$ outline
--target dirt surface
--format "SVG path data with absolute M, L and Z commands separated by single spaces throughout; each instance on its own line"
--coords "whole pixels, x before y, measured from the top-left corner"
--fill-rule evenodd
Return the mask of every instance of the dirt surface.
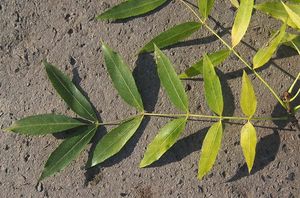
M 69 166 L 62 172 L 38 184 L 37 180 L 49 155 L 62 140 L 60 136 L 28 137 L 0 131 L 0 197 L 130 197 L 143 198 L 178 197 L 299 197 L 300 181 L 299 165 L 300 139 L 299 133 L 288 123 L 256 122 L 259 140 L 253 173 L 248 176 L 239 141 L 241 125 L 226 124 L 222 146 L 216 163 L 210 174 L 201 181 L 197 181 L 197 167 L 202 141 L 211 122 L 190 122 L 181 138 L 159 161 L 149 168 L 139 169 L 138 165 L 148 144 L 159 130 L 168 120 L 161 118 L 147 118 L 125 148 L 117 155 L 96 168 L 86 171 L 84 165 L 89 156 L 90 146 Z M 111 23 L 94 20 L 95 15 L 122 1 L 119 0 L 84 0 L 80 1 L 56 0 L 48 1 L 0 0 L 0 124 L 2 130 L 16 120 L 30 115 L 46 113 L 60 113 L 75 117 L 55 92 L 46 76 L 41 60 L 46 59 L 73 77 L 74 82 L 84 90 L 104 121 L 116 120 L 137 113 L 122 101 L 113 87 L 105 68 L 99 42 L 101 38 L 120 53 L 131 66 L 143 99 L 147 111 L 162 112 L 175 112 L 160 85 L 156 72 L 152 54 L 134 55 L 149 39 L 171 26 L 194 19 L 192 15 L 178 2 L 172 1 L 153 12 L 142 17 Z M 182 71 L 201 57 L 204 52 L 210 53 L 225 47 L 203 28 L 188 40 L 164 51 L 176 66 L 178 72 Z M 289 87 L 300 68 L 299 59 L 291 49 L 281 47 L 270 63 L 259 72 L 280 95 Z M 219 67 L 218 73 L 222 81 L 225 100 L 226 115 L 242 115 L 238 103 L 243 65 L 232 55 L 226 62 Z M 271 31 L 279 28 L 281 24 L 259 12 L 255 12 L 244 43 L 236 48 L 249 61 L 256 50 L 268 40 Z M 209 23 L 225 39 L 230 41 L 229 33 L 235 12 L 228 1 L 217 0 Z M 284 113 L 270 93 L 254 75 L 250 75 L 253 81 L 259 102 L 256 116 L 279 116 Z M 192 81 L 184 81 L 190 100 L 191 112 L 210 114 L 204 100 L 202 79 Z M 95 142 L 111 128 L 100 128 Z

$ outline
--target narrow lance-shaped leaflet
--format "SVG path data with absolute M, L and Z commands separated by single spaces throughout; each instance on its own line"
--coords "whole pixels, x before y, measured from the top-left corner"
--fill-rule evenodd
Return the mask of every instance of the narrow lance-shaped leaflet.
M 185 72 L 179 75 L 179 78 L 190 78 L 196 76 L 200 74 L 203 74 L 203 58 L 197 62 L 187 69 L 186 68 Z M 212 63 L 215 67 L 222 63 L 222 62 L 226 60 L 226 58 L 230 55 L 231 51 L 229 50 L 221 50 L 207 55 L 211 61 Z
M 165 54 L 156 46 L 155 47 L 155 58 L 157 66 L 157 69 L 158 75 L 162 84 L 166 91 L 171 101 L 178 109 L 182 111 L 187 112 L 189 111 L 188 106 L 188 98 L 186 94 L 182 83 L 176 73 L 171 62 Z
M 243 154 L 245 158 L 249 173 L 251 172 L 254 163 L 256 152 L 256 146 L 257 142 L 256 131 L 252 124 L 249 122 L 247 122 L 243 127 L 241 131 L 241 138 L 240 140 L 243 153 Z
M 54 66 L 50 64 L 46 61 L 44 61 L 45 68 L 49 78 L 53 86 L 57 92 L 61 97 L 74 112 L 80 116 L 88 120 L 93 121 L 97 121 L 97 117 L 90 102 L 87 99 L 73 83 L 67 76 Z
M 199 163 L 198 172 L 198 179 L 201 180 L 212 168 L 216 160 L 218 154 L 221 147 L 222 136 L 223 132 L 222 122 L 221 120 L 211 126 L 207 133 L 203 142 Z
M 94 166 L 105 161 L 107 159 L 116 154 L 121 150 L 134 134 L 142 122 L 143 116 L 137 116 L 122 123 L 117 127 L 113 129 L 102 138 L 97 144 L 94 151 L 93 152 L 91 166 Z
M 74 160 L 82 151 L 90 141 L 95 134 L 97 127 L 93 125 L 94 126 L 86 126 L 78 128 L 78 130 L 74 132 L 73 136 L 68 138 L 61 143 L 55 151 L 51 154 L 46 163 L 43 171 L 41 176 L 39 180 L 40 181 L 62 170 Z
M 179 42 L 187 38 L 195 32 L 200 29 L 201 25 L 200 23 L 196 22 L 187 22 L 175 26 L 161 33 L 157 36 L 155 37 L 142 48 L 139 53 L 150 52 L 154 51 L 154 44 L 159 48 L 164 48 L 170 46 Z
M 243 70 L 242 85 L 240 101 L 241 108 L 244 114 L 249 118 L 251 118 L 254 114 L 256 110 L 257 106 L 257 100 L 256 98 L 254 89 L 252 84 L 246 72 L 244 71 Z
M 42 135 L 60 132 L 70 129 L 85 125 L 87 123 L 83 123 L 75 119 L 73 119 L 63 115 L 47 114 L 43 114 L 41 115 L 36 115 L 27 117 L 14 122 L 10 127 L 5 130 L 10 131 L 17 133 L 29 135 Z
M 214 5 L 214 2 L 216 1 L 212 0 L 198 0 L 198 6 L 200 14 L 202 15 L 205 20 L 209 15 Z
M 289 16 L 281 2 L 263 2 L 265 3 L 257 4 L 255 5 L 255 9 L 256 9 L 265 13 L 266 13 L 274 18 L 275 18 L 282 21 L 283 22 L 287 22 L 287 26 L 288 25 L 294 28 L 296 28 L 297 27 L 295 23 L 287 16 Z M 294 12 L 298 15 L 300 15 L 300 4 L 290 3 L 286 3 L 287 6 Z
M 135 81 L 131 72 L 120 55 L 112 50 L 107 45 L 103 43 L 102 48 L 106 65 L 107 69 L 112 80 L 114 86 L 117 90 L 122 99 L 130 105 L 134 107 L 140 111 L 143 111 L 144 107 L 143 106 L 142 100 L 137 87 Z
M 127 0 L 117 5 L 101 14 L 97 16 L 96 15 L 96 19 L 103 20 L 113 19 L 111 20 L 125 19 L 131 17 L 137 16 L 143 14 L 144 14 L 153 10 L 165 3 L 168 0 Z
M 207 103 L 211 110 L 217 114 L 217 115 L 221 116 L 223 112 L 224 104 L 221 85 L 219 78 L 216 73 L 214 67 L 209 58 L 205 53 L 204 57 L 203 64 L 204 65 L 203 70 L 204 86 L 205 94 L 205 98 Z
M 145 167 L 160 159 L 161 156 L 174 145 L 180 136 L 184 129 L 187 121 L 187 118 L 180 118 L 172 121 L 167 124 L 162 128 L 160 129 L 158 133 L 155 137 L 153 141 L 149 144 L 142 160 L 140 164 L 140 167 Z
M 295 12 L 287 5 L 281 1 L 281 2 L 283 5 L 285 9 L 288 14 L 288 15 L 291 20 L 296 26 L 299 30 L 300 28 L 300 15 L 299 15 Z
M 253 68 L 256 69 L 260 68 L 261 67 L 267 63 L 275 52 L 280 44 L 282 39 L 284 38 L 286 28 L 286 24 L 283 24 L 281 28 L 280 29 L 267 44 L 267 46 L 260 49 L 259 50 L 255 55 L 253 59 Z
M 233 47 L 237 45 L 241 40 L 245 34 L 247 30 L 250 23 L 252 12 L 254 4 L 254 0 L 241 0 L 235 19 L 232 30 L 232 45 Z

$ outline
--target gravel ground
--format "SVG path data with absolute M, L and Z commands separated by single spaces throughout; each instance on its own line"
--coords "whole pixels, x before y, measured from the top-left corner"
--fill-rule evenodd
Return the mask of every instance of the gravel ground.
M 239 142 L 240 124 L 226 123 L 222 147 L 216 163 L 210 174 L 201 181 L 197 181 L 197 167 L 202 141 L 211 122 L 194 121 L 190 122 L 181 138 L 159 161 L 149 168 L 139 169 L 138 165 L 149 142 L 153 139 L 159 128 L 167 122 L 167 118 L 152 118 L 145 120 L 135 135 L 121 152 L 100 166 L 90 170 L 85 170 L 84 165 L 90 153 L 88 148 L 62 172 L 37 184 L 37 180 L 49 155 L 62 140 L 62 136 L 28 137 L 0 131 L 0 197 L 135 197 L 139 198 L 182 197 L 299 197 L 300 185 L 299 169 L 300 135 L 289 123 L 274 123 L 270 121 L 256 122 L 259 141 L 257 149 L 257 156 L 252 174 L 248 176 Z M 122 101 L 113 87 L 105 68 L 100 46 L 100 38 L 119 52 L 131 66 L 147 111 L 164 112 L 176 112 L 168 100 L 166 94 L 160 87 L 152 54 L 135 56 L 136 51 L 155 35 L 171 26 L 194 19 L 192 15 L 178 2 L 172 1 L 150 14 L 128 20 L 111 23 L 94 20 L 95 15 L 122 1 L 119 0 L 84 0 L 80 1 L 56 0 L 49 1 L 43 0 L 0 0 L 0 125 L 2 130 L 16 120 L 30 115 L 46 113 L 60 113 L 75 117 L 55 92 L 46 76 L 41 60 L 46 59 L 73 77 L 73 81 L 82 88 L 100 114 L 103 121 L 112 121 L 137 113 Z M 204 52 L 210 53 L 225 47 L 219 41 L 203 28 L 192 36 L 189 40 L 164 51 L 176 66 L 179 73 L 201 57 Z M 290 49 L 281 47 L 270 63 L 259 72 L 279 94 L 287 90 L 299 70 L 299 57 Z M 225 101 L 226 115 L 242 115 L 238 104 L 243 65 L 232 55 L 218 70 L 223 86 Z M 259 12 L 255 12 L 244 42 L 237 49 L 243 57 L 250 61 L 256 50 L 262 46 L 270 36 L 270 31 L 280 28 L 280 23 Z M 225 39 L 230 41 L 229 33 L 235 13 L 228 1 L 217 0 L 209 23 Z M 259 102 L 256 116 L 282 115 L 283 111 L 269 92 L 254 75 L 250 75 L 253 81 Z M 192 81 L 184 81 L 189 98 L 192 112 L 210 114 L 203 97 L 203 83 L 200 79 Z M 98 138 L 111 128 L 107 127 L 99 129 Z

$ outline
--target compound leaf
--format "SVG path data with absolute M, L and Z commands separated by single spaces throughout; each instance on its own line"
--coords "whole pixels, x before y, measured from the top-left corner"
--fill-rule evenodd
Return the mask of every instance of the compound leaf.
M 254 163 L 256 151 L 257 138 L 256 135 L 256 131 L 253 125 L 249 122 L 248 123 L 244 125 L 241 131 L 241 138 L 240 140 L 242 149 L 248 168 L 249 174 L 251 171 Z
M 165 3 L 167 0 L 128 0 L 124 2 L 117 5 L 103 13 L 97 16 L 96 15 L 96 19 L 103 20 L 113 19 L 114 20 L 121 19 L 125 19 L 127 18 L 144 14 L 153 10 Z
M 196 76 L 200 74 L 203 74 L 203 57 L 202 59 L 194 64 L 189 68 L 185 70 L 185 72 L 179 75 L 179 78 L 190 78 Z M 207 55 L 211 61 L 212 63 L 215 67 L 222 63 L 230 54 L 232 52 L 229 50 L 221 50 Z
M 199 11 L 204 18 L 206 19 L 209 15 L 214 5 L 214 0 L 198 0 L 198 5 Z
M 208 131 L 203 142 L 203 144 L 200 158 L 199 163 L 198 174 L 198 178 L 200 181 L 203 177 L 205 175 L 210 171 L 214 164 L 221 146 L 222 136 L 223 131 L 221 119 L 220 121 L 212 125 Z
M 40 181 L 62 170 L 74 160 L 81 152 L 90 141 L 95 134 L 97 126 L 83 126 L 85 127 L 81 127 L 76 131 L 75 131 L 73 136 L 68 138 L 61 143 L 55 151 L 51 154 L 46 163 L 43 171 L 41 176 L 39 180 Z
M 176 73 L 173 67 L 171 62 L 165 54 L 156 46 L 155 47 L 155 56 L 157 67 L 158 74 L 161 82 L 165 89 L 172 103 L 179 109 L 183 111 L 188 112 L 188 98 L 186 94 L 182 83 Z
M 257 104 L 257 100 L 256 98 L 254 89 L 252 84 L 246 72 L 244 71 L 243 70 L 242 84 L 242 88 L 241 92 L 240 103 L 243 113 L 250 118 L 253 116 L 256 110 Z
M 187 118 L 180 118 L 172 121 L 167 124 L 162 128 L 160 130 L 154 139 L 148 146 L 143 159 L 142 160 L 140 164 L 140 168 L 145 167 L 151 164 L 156 161 L 170 148 L 175 144 L 180 135 L 183 131 L 185 127 L 187 120 Z
M 250 23 L 252 12 L 254 4 L 254 0 L 241 0 L 241 2 L 236 15 L 232 30 L 232 45 L 233 47 L 237 45 L 241 40 L 245 34 L 247 30 Z
M 48 114 L 42 114 L 44 115 L 39 115 L 31 116 L 24 118 L 14 122 L 10 127 L 5 130 L 10 131 L 17 133 L 29 135 L 42 135 L 54 133 L 63 131 L 81 126 L 86 124 L 79 121 L 62 115 Z
M 73 83 L 67 76 L 54 66 L 50 64 L 46 61 L 44 61 L 45 68 L 48 76 L 53 86 L 57 92 L 72 110 L 80 116 L 84 118 L 92 121 L 96 121 L 97 117 L 90 103 L 86 98 Z
M 200 29 L 201 25 L 200 23 L 194 22 L 185 22 L 187 23 L 180 24 L 173 27 L 161 33 L 149 42 L 141 49 L 139 53 L 150 52 L 154 51 L 154 44 L 159 48 L 163 48 L 177 43 L 185 39 L 195 32 L 196 31 Z
M 103 137 L 97 144 L 93 153 L 92 162 L 91 166 L 94 166 L 102 162 L 119 152 L 134 134 L 142 122 L 143 116 L 138 116 L 124 122 L 117 127 L 112 130 Z
M 105 44 L 103 42 L 102 47 L 102 48 L 106 65 L 108 71 L 114 85 L 122 99 L 130 105 L 136 108 L 140 111 L 143 111 L 143 105 L 142 100 L 136 85 L 135 81 L 129 68 L 125 63 L 119 54 L 115 52 L 111 49 Z
M 279 31 L 275 34 L 269 42 L 267 46 L 260 49 L 259 50 L 255 55 L 253 59 L 253 65 L 254 69 L 260 68 L 261 67 L 269 61 L 277 49 L 278 46 L 280 45 L 281 41 L 284 37 L 286 28 L 286 24 L 283 24 Z
M 205 97 L 209 107 L 213 111 L 218 115 L 222 115 L 223 111 L 224 102 L 223 101 L 222 91 L 221 84 L 219 78 L 216 73 L 213 65 L 208 56 L 205 53 L 203 61 L 203 75 L 204 83 Z

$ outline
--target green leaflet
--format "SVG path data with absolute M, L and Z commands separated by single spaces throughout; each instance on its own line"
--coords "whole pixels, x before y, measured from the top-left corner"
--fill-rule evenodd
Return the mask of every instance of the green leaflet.
M 50 64 L 46 61 L 44 61 L 45 68 L 49 78 L 53 86 L 57 92 L 72 110 L 80 116 L 88 120 L 95 121 L 97 120 L 97 117 L 90 103 L 89 102 L 81 92 L 77 88 L 67 76 L 54 66 Z
M 156 161 L 170 148 L 174 145 L 183 131 L 185 127 L 187 120 L 187 118 L 180 118 L 172 121 L 167 124 L 162 128 L 160 130 L 154 139 L 148 146 L 143 159 L 142 160 L 140 164 L 140 168 L 145 167 L 151 164 Z
M 240 99 L 240 103 L 243 113 L 250 118 L 253 116 L 256 110 L 257 104 L 257 100 L 256 98 L 254 89 L 252 84 L 246 72 L 244 71 L 243 70 L 242 84 L 241 95 Z
M 93 153 L 92 162 L 91 166 L 94 166 L 104 161 L 110 157 L 114 155 L 120 151 L 133 135 L 136 131 L 142 122 L 143 116 L 138 116 L 136 117 L 128 120 L 124 122 L 117 127 L 112 130 L 103 137 L 97 144 Z
M 288 33 L 285 33 L 285 35 L 281 42 L 281 44 L 288 46 L 294 49 L 300 54 L 300 35 Z
M 204 68 L 203 66 L 203 77 L 204 81 L 205 97 L 208 104 L 208 105 L 212 111 L 219 115 L 222 115 L 223 111 L 224 102 L 223 101 L 222 90 L 220 81 L 214 69 L 214 67 L 208 56 L 205 53 L 203 61 Z
M 17 133 L 29 135 L 42 135 L 59 132 L 63 131 L 84 125 L 86 125 L 86 124 L 74 119 L 62 115 L 46 114 L 42 114 L 44 115 L 39 115 L 31 116 L 24 118 L 15 122 L 8 128 L 5 130 L 11 131 Z
M 289 6 L 285 4 L 281 1 L 281 2 L 285 9 L 288 14 L 288 15 L 291 20 L 296 26 L 299 30 L 300 28 L 300 13 L 298 14 L 292 10 Z
M 155 58 L 157 66 L 158 75 L 162 84 L 164 87 L 172 103 L 179 109 L 183 111 L 187 112 L 189 111 L 188 106 L 188 98 L 186 94 L 183 86 L 172 65 L 172 64 L 166 55 L 156 46 L 155 47 Z
M 259 50 L 255 55 L 253 59 L 253 68 L 256 69 L 261 67 L 265 64 L 270 60 L 272 56 L 275 52 L 280 44 L 280 43 L 283 38 L 285 34 L 286 26 L 286 24 L 283 24 L 279 31 L 275 34 L 273 38 L 269 41 L 267 46 L 260 49 Z
M 201 60 L 194 64 L 189 68 L 185 70 L 185 72 L 179 75 L 179 78 L 190 78 L 199 75 L 199 74 L 203 74 L 203 57 Z M 221 50 L 207 55 L 211 61 L 212 63 L 215 67 L 222 63 L 231 53 L 231 51 L 229 50 Z
M 203 17 L 204 18 L 206 19 L 209 15 L 214 5 L 214 0 L 198 0 L 198 5 L 199 11 Z
M 295 109 L 293 110 L 295 114 L 299 109 L 300 111 L 300 105 L 297 106 L 293 108 Z
M 97 16 L 96 15 L 96 19 L 104 20 L 111 19 L 115 20 L 119 19 L 123 19 L 144 14 L 155 9 L 156 8 L 160 6 L 168 0 L 128 0 L 116 6 Z
M 126 102 L 130 105 L 136 108 L 140 111 L 143 111 L 144 107 L 143 106 L 142 100 L 136 85 L 135 81 L 129 68 L 124 62 L 120 55 L 112 50 L 107 45 L 103 44 L 102 43 L 102 48 L 106 65 L 108 71 L 113 83 L 119 94 L 123 99 Z
M 288 14 L 285 9 L 281 2 L 267 2 L 263 3 L 256 5 L 255 6 L 256 9 L 266 13 L 277 19 L 281 20 L 283 22 L 287 22 L 288 25 L 294 28 L 296 28 L 296 26 L 289 18 L 287 21 L 288 15 Z M 300 15 L 300 4 L 295 4 L 287 3 L 286 5 L 292 10 L 299 15 Z
M 230 0 L 231 4 L 236 8 L 239 8 L 239 1 L 237 0 Z
M 241 131 L 241 138 L 240 140 L 242 149 L 248 168 L 249 174 L 251 171 L 254 163 L 256 151 L 257 138 L 256 135 L 256 131 L 252 124 L 249 122 L 247 122 L 243 127 Z
M 232 45 L 233 47 L 237 45 L 241 40 L 245 34 L 247 30 L 250 23 L 252 12 L 254 4 L 254 0 L 241 0 L 241 2 L 236 15 L 232 30 Z
M 200 23 L 194 22 L 185 22 L 187 23 L 180 24 L 173 27 L 161 33 L 149 42 L 141 49 L 139 53 L 150 52 L 154 51 L 154 44 L 159 48 L 163 48 L 177 43 L 185 39 L 195 32 L 196 31 L 200 29 L 201 25 Z
M 198 178 L 200 181 L 203 177 L 205 175 L 210 171 L 214 164 L 221 146 L 222 136 L 223 130 L 222 126 L 222 122 L 220 119 L 220 121 L 212 125 L 210 129 L 208 131 L 203 142 L 200 159 L 199 162 L 198 174 Z
M 62 170 L 74 160 L 81 152 L 90 141 L 94 135 L 96 131 L 97 126 L 86 126 L 84 127 L 80 127 L 78 130 L 74 132 L 74 136 L 68 138 L 61 143 L 55 151 L 51 154 L 46 163 L 43 171 L 41 176 L 39 180 L 40 181 Z

